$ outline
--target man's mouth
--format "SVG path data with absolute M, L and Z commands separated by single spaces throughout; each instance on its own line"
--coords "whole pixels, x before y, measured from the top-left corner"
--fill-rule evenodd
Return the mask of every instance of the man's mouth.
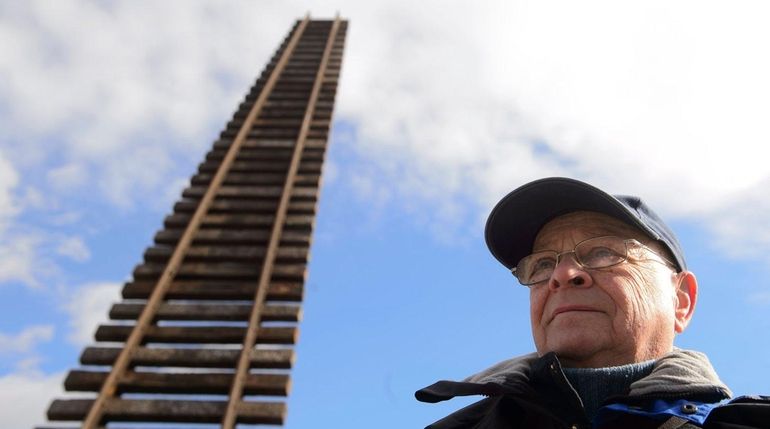
M 600 312 L 597 309 L 589 306 L 577 305 L 565 305 L 567 306 L 562 306 L 555 309 L 552 314 L 552 319 L 554 319 L 557 315 L 570 312 Z

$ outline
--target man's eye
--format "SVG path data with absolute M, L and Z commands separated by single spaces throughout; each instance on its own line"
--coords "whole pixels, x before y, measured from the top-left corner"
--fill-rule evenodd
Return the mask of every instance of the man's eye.
M 589 260 L 608 259 L 614 259 L 620 256 L 618 252 L 608 247 L 599 246 L 591 248 L 585 258 Z
M 532 273 L 536 273 L 552 269 L 555 265 L 555 259 L 551 258 L 541 258 L 537 260 L 532 264 Z

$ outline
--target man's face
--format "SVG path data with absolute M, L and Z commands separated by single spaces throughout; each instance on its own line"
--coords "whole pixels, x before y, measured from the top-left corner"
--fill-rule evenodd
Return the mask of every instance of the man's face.
M 533 335 L 537 350 L 541 355 L 551 351 L 555 351 L 566 366 L 581 367 L 599 367 L 612 366 L 658 358 L 671 350 L 676 329 L 675 323 L 677 303 L 676 283 L 678 278 L 673 270 L 661 262 L 659 257 L 648 250 L 641 249 L 641 256 L 611 267 L 599 269 L 582 269 L 575 260 L 573 254 L 563 254 L 549 281 L 532 286 L 530 297 L 530 312 Z M 593 212 L 574 212 L 555 218 L 541 229 L 535 241 L 533 251 L 550 250 L 561 252 L 572 250 L 576 244 L 589 238 L 607 235 L 636 239 L 662 255 L 662 249 L 640 231 L 610 216 Z

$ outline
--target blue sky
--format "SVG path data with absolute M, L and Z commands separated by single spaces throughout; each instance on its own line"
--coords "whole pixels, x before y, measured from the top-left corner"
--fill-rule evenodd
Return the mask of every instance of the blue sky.
M 433 406 L 414 401 L 413 391 L 440 378 L 461 378 L 505 358 L 532 351 L 525 290 L 488 254 L 481 237 L 488 209 L 504 194 L 528 180 L 557 174 L 587 180 L 611 192 L 642 195 L 676 230 L 702 289 L 693 322 L 676 344 L 706 352 L 722 378 L 738 393 L 766 393 L 770 363 L 766 336 L 770 303 L 770 220 L 765 192 L 770 176 L 765 157 L 770 135 L 767 123 L 770 64 L 765 54 L 767 6 L 760 2 L 738 2 L 725 9 L 721 2 L 652 2 L 631 6 L 610 2 L 508 1 L 469 6 L 460 2 L 245 2 L 0 1 L 0 402 L 15 401 L 16 407 L 0 410 L 0 421 L 19 428 L 43 423 L 48 401 L 60 395 L 62 380 L 108 310 L 187 180 L 295 18 L 310 10 L 314 16 L 330 17 L 339 9 L 350 25 L 315 234 L 286 427 L 420 427 L 461 406 L 462 400 Z

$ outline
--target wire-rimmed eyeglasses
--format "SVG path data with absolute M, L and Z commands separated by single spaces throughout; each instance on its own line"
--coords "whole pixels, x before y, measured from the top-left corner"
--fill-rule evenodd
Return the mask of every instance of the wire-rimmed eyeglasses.
M 576 244 L 573 250 L 569 250 L 561 253 L 551 250 L 547 250 L 536 252 L 521 259 L 517 265 L 511 271 L 523 286 L 532 286 L 550 279 L 561 257 L 566 254 L 573 253 L 577 263 L 584 269 L 597 269 L 610 267 L 619 264 L 628 260 L 630 247 L 646 249 L 660 258 L 661 262 L 673 267 L 677 266 L 660 254 L 634 239 L 625 239 L 615 236 L 600 236 L 584 240 Z

